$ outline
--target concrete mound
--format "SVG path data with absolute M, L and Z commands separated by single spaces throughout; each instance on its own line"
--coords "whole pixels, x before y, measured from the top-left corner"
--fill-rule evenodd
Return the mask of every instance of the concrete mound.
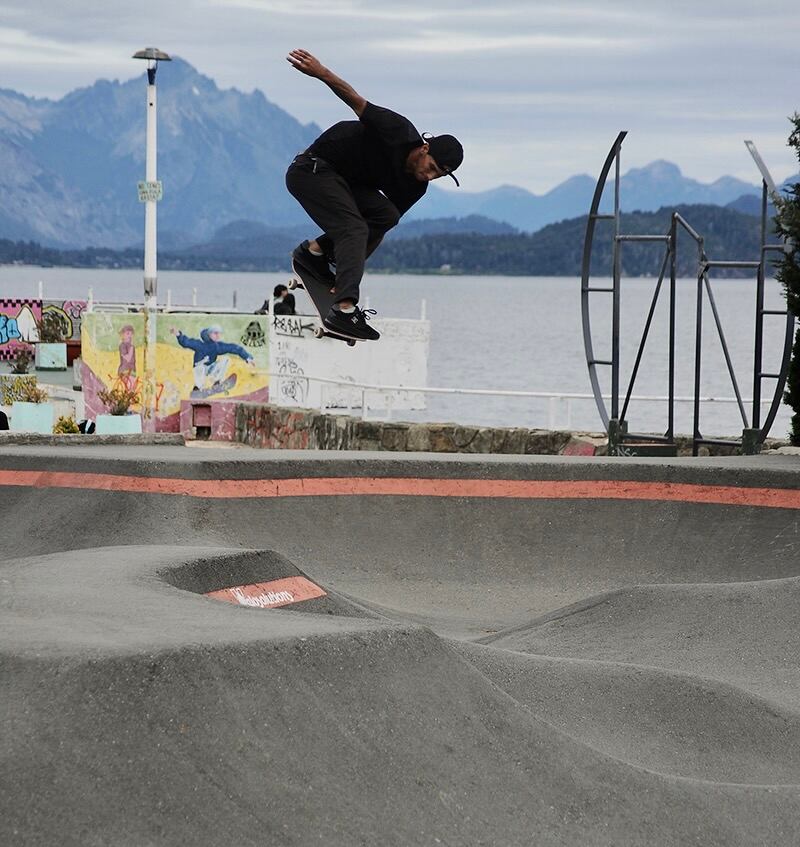
M 0 518 L 8 531 L 0 562 L 0 843 L 30 845 L 144 844 L 629 845 L 795 845 L 800 839 L 800 684 L 795 627 L 800 596 L 800 498 L 793 459 L 637 462 L 456 457 L 432 460 L 399 456 L 279 454 L 167 448 L 75 449 L 13 448 L 0 453 Z
M 268 608 L 352 617 L 376 617 L 375 613 L 336 592 L 312 583 L 305 574 L 285 557 L 274 551 L 267 550 L 255 551 L 233 551 L 227 555 L 205 556 L 161 571 L 160 576 L 169 584 L 179 588 L 252 608 Z M 292 596 L 292 591 L 298 588 L 299 595 Z M 259 591 L 246 591 L 257 586 Z M 278 598 L 272 602 L 268 601 L 271 596 Z M 289 597 L 280 597 L 288 593 Z
M 686 672 L 723 681 L 792 708 L 800 709 L 800 633 L 795 623 L 800 619 L 800 577 L 777 580 L 724 584 L 638 586 L 589 599 L 575 607 L 548 615 L 545 620 L 489 638 L 494 647 L 540 654 L 647 665 Z
M 95 548 L 8 561 L 0 566 L 4 591 L 0 597 L 0 633 L 4 646 L 23 656 L 61 655 L 69 652 L 96 651 L 126 652 L 172 648 L 188 644 L 242 642 L 271 638 L 310 636 L 369 628 L 375 616 L 360 610 L 336 594 L 275 609 L 256 608 L 218 601 L 187 587 L 222 587 L 228 581 L 287 573 L 288 562 L 267 552 L 157 546 Z M 300 573 L 295 567 L 290 569 L 291 576 Z
M 692 779 L 723 783 L 761 785 L 800 785 L 800 713 L 713 679 L 644 666 L 524 654 L 475 644 L 459 643 L 455 648 L 492 681 L 537 716 L 573 738 L 615 758 L 651 771 Z
M 425 629 L 391 628 L 122 654 L 3 661 L 5 716 L 0 748 L 5 774 L 0 836 L 5 844 L 308 844 L 320 839 L 332 844 L 376 843 L 398 845 L 432 843 L 489 844 L 753 844 L 759 837 L 778 844 L 800 813 L 798 792 L 712 785 L 665 778 L 615 760 L 556 731 L 524 710 Z M 283 616 L 243 614 L 272 622 Z

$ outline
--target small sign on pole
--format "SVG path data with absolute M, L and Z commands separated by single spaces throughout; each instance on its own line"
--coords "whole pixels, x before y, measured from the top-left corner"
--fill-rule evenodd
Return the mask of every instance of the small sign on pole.
M 153 181 L 139 181 L 137 184 L 139 202 L 143 203 L 151 201 L 157 202 L 163 199 L 163 183 L 159 180 Z

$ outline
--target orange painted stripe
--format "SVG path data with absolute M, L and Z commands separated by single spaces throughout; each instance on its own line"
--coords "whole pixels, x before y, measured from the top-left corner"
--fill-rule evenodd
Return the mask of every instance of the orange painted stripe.
M 302 576 L 294 576 L 265 582 L 231 587 L 205 593 L 207 597 L 235 604 L 258 608 L 275 608 L 296 603 L 315 598 L 326 596 L 326 592 L 319 586 Z
M 354 477 L 233 480 L 188 480 L 176 478 L 40 471 L 16 471 L 0 470 L 0 486 L 102 490 L 197 497 L 207 499 L 249 499 L 309 496 L 378 496 L 382 495 L 444 497 L 541 499 L 597 499 L 675 501 L 795 509 L 800 509 L 800 489 L 749 488 L 661 482 L 611 481 L 573 481 L 389 478 Z

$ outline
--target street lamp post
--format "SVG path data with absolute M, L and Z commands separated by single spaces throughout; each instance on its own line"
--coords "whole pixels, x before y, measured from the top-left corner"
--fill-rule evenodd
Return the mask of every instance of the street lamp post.
M 144 281 L 144 314 L 143 377 L 141 392 L 141 405 L 143 413 L 143 431 L 154 432 L 156 427 L 157 388 L 156 375 L 157 266 L 157 203 L 163 195 L 162 185 L 157 178 L 156 85 L 156 74 L 159 61 L 172 61 L 169 55 L 155 48 L 147 48 L 134 54 L 133 58 L 147 60 L 146 164 L 145 181 L 138 183 L 139 200 L 145 204 Z

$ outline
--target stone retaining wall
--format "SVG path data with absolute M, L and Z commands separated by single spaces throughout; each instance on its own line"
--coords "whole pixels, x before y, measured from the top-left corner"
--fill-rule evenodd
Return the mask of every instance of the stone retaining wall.
M 349 416 L 324 414 L 314 410 L 283 408 L 275 405 L 242 403 L 237 406 L 235 440 L 251 446 L 269 448 L 472 453 L 592 455 L 605 452 L 607 441 L 604 435 L 518 428 L 493 428 L 452 424 L 363 421 Z
M 241 403 L 236 406 L 234 440 L 255 447 L 278 449 L 303 449 L 518 454 L 561 455 L 607 455 L 608 440 L 606 434 L 537 429 L 468 426 L 449 423 L 417 423 L 365 421 L 349 416 L 324 414 L 316 410 L 289 408 L 268 404 Z M 701 445 L 700 456 L 734 455 L 739 452 L 736 448 L 719 445 Z M 678 435 L 676 442 L 678 456 L 692 456 L 692 438 Z M 781 439 L 768 439 L 763 450 L 778 448 L 789 443 Z

